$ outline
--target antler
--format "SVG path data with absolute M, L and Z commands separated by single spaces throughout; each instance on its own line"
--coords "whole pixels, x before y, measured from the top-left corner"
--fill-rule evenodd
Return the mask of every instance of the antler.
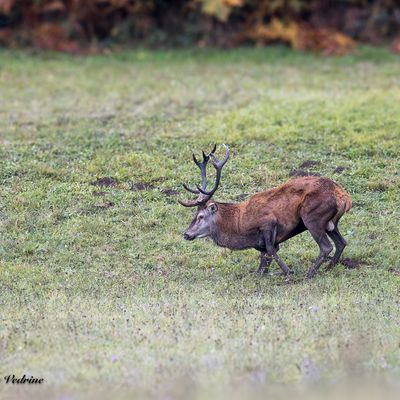
M 218 188 L 220 181 L 222 169 L 225 164 L 228 160 L 230 154 L 229 149 L 225 144 L 224 147 L 226 147 L 226 153 L 223 160 L 219 161 L 215 156 L 214 153 L 216 150 L 216 144 L 213 149 L 207 156 L 203 150 L 203 161 L 199 162 L 193 153 L 193 159 L 195 163 L 200 169 L 202 182 L 202 186 L 196 185 L 197 189 L 193 189 L 184 184 L 183 183 L 183 187 L 190 192 L 199 195 L 197 199 L 187 202 L 185 202 L 178 200 L 180 204 L 186 207 L 193 207 L 205 204 L 213 195 Z M 216 179 L 213 188 L 209 191 L 206 190 L 207 186 L 206 171 L 206 166 L 211 156 L 213 165 L 216 170 Z

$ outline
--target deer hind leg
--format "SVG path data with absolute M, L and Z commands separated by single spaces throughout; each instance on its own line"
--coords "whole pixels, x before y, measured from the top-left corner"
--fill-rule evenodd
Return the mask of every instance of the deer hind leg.
M 320 251 L 319 255 L 307 273 L 307 278 L 312 278 L 317 272 L 321 265 L 327 258 L 331 251 L 333 250 L 333 246 L 330 241 L 327 234 L 327 233 L 336 227 L 331 219 L 336 215 L 337 211 L 336 201 L 328 195 L 327 197 L 315 199 L 311 198 L 303 204 L 300 214 L 304 224 L 318 245 Z
M 343 251 L 347 244 L 346 240 L 343 237 L 340 233 L 338 229 L 337 224 L 334 229 L 331 231 L 327 231 L 327 233 L 334 243 L 336 248 L 336 250 L 332 259 L 328 266 L 328 269 L 332 268 L 338 262 Z
M 316 273 L 321 265 L 326 259 L 330 253 L 334 249 L 324 229 L 317 226 L 312 226 L 314 225 L 308 226 L 306 225 L 312 236 L 319 246 L 320 252 L 318 257 L 307 273 L 307 278 L 312 278 Z

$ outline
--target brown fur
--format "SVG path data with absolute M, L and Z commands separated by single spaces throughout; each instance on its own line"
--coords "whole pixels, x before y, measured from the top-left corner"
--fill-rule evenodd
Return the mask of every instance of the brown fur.
M 330 179 L 316 176 L 310 176 L 294 179 L 282 185 L 263 192 L 257 193 L 245 202 L 238 204 L 219 203 L 211 200 L 207 203 L 214 203 L 218 205 L 217 229 L 213 238 L 221 240 L 224 246 L 233 249 L 250 248 L 257 244 L 252 239 L 256 238 L 258 232 L 263 230 L 265 224 L 274 218 L 278 223 L 278 227 L 276 239 L 276 243 L 280 243 L 291 237 L 295 229 L 301 222 L 303 216 L 308 214 L 317 219 L 325 219 L 327 223 L 332 219 L 334 223 L 346 212 L 351 208 L 352 204 L 350 196 L 344 189 Z M 328 210 L 324 206 L 322 215 L 319 209 L 320 204 L 328 204 Z M 244 241 L 240 244 L 239 238 Z

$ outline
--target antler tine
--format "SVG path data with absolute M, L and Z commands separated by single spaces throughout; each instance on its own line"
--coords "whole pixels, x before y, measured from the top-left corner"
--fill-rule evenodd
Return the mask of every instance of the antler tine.
M 181 185 L 188 191 L 195 194 L 199 194 L 199 191 L 191 188 L 184 183 Z
M 203 194 L 208 195 L 208 192 L 204 189 L 203 189 L 198 185 L 196 183 L 196 186 L 198 193 L 202 193 Z
M 194 207 L 199 205 L 202 203 L 200 203 L 196 200 L 191 201 L 187 202 L 182 201 L 179 199 L 177 200 L 182 206 L 187 207 Z
M 194 153 L 195 152 L 192 152 L 192 156 L 193 160 L 198 167 L 200 168 L 200 163 L 197 159 Z
M 202 150 L 203 157 L 203 161 L 201 162 L 199 162 L 193 152 L 193 157 L 194 161 L 200 170 L 201 174 L 202 185 L 203 189 L 205 189 L 207 184 L 206 179 L 206 167 L 208 163 L 210 156 L 205 154 L 204 150 L 203 152 Z
M 200 193 L 211 197 L 215 192 L 218 188 L 221 176 L 222 169 L 224 165 L 225 165 L 229 158 L 230 152 L 228 146 L 224 145 L 227 148 L 226 153 L 224 157 L 221 161 L 218 160 L 213 153 L 210 153 L 213 163 L 214 168 L 215 166 L 216 172 L 216 180 L 214 186 L 210 191 L 206 191 L 205 189 L 198 186 L 197 187 Z
M 228 147 L 229 146 L 223 145 L 226 149 L 226 153 L 223 160 L 219 161 L 212 152 L 210 155 L 212 159 L 214 167 L 217 168 L 222 168 L 228 160 L 230 155 L 230 151 Z

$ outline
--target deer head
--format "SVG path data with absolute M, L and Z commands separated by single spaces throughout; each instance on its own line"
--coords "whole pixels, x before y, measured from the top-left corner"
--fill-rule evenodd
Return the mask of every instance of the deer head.
M 191 193 L 198 195 L 197 199 L 186 202 L 178 200 L 180 204 L 186 207 L 198 207 L 197 212 L 188 228 L 184 234 L 184 239 L 189 240 L 206 237 L 211 235 L 213 227 L 215 223 L 215 219 L 218 208 L 217 204 L 209 201 L 218 188 L 220 182 L 222 169 L 229 157 L 229 149 L 226 145 L 226 153 L 223 159 L 219 161 L 215 156 L 216 144 L 212 150 L 207 156 L 203 150 L 203 161 L 199 162 L 194 154 L 193 155 L 194 162 L 200 170 L 202 183 L 201 187 L 196 185 L 197 189 L 193 189 L 184 184 L 183 185 L 185 189 Z M 211 190 L 207 191 L 206 167 L 210 158 L 214 167 L 216 170 L 216 177 L 214 185 Z

